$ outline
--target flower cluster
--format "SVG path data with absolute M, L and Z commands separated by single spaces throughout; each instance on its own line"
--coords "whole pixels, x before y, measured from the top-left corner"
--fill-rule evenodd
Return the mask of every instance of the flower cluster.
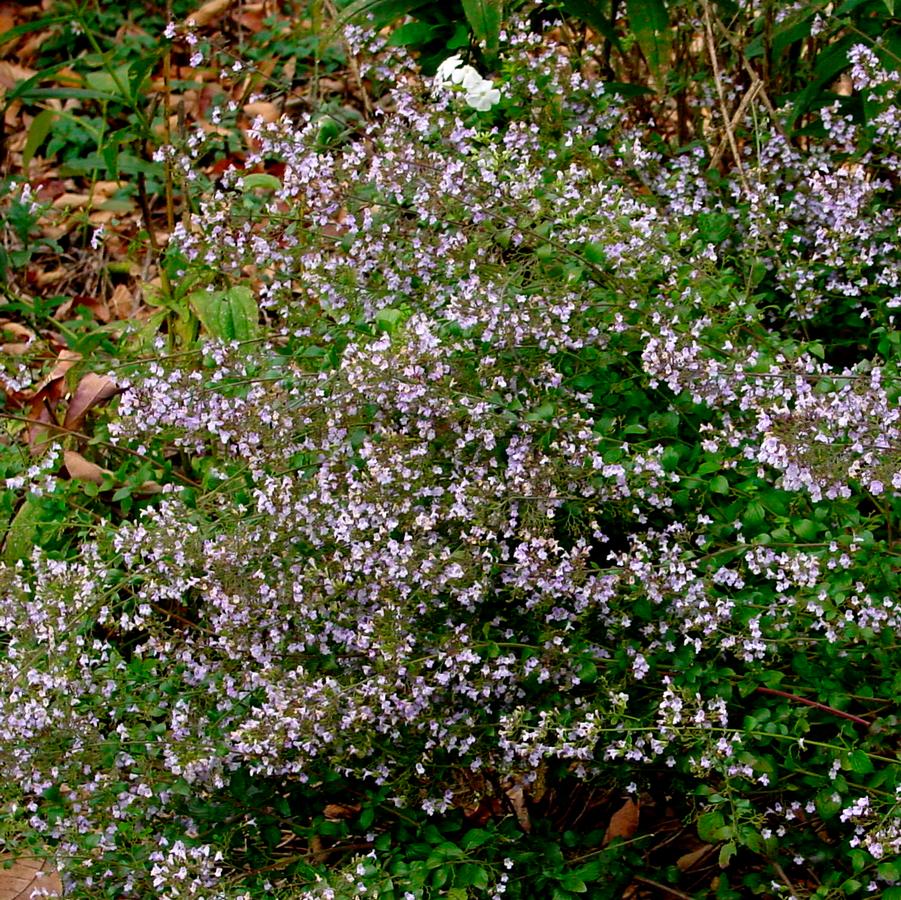
M 901 630 L 892 522 L 879 506 L 901 489 L 901 432 L 894 360 L 878 345 L 841 364 L 792 332 L 850 279 L 864 308 L 888 316 L 898 265 L 885 237 L 895 221 L 879 204 L 889 184 L 818 149 L 805 156 L 774 133 L 763 145 L 760 169 L 694 190 L 706 161 L 696 149 L 668 160 L 578 59 L 518 28 L 503 36 L 509 48 L 505 92 L 520 113 L 486 133 L 471 114 L 407 78 L 356 138 L 323 147 L 315 121 L 256 124 L 247 166 L 278 170 L 277 186 L 249 212 L 238 172 L 227 173 L 174 235 L 171 260 L 189 284 L 252 283 L 272 327 L 254 347 L 210 341 L 199 351 L 134 362 L 108 427 L 110 444 L 186 474 L 139 514 L 99 525 L 74 560 L 36 552 L 28 565 L 2 565 L 0 775 L 32 828 L 54 845 L 73 891 L 104 885 L 131 895 L 241 897 L 254 843 L 306 840 L 303 859 L 323 860 L 321 792 L 337 777 L 437 820 L 461 807 L 460 771 L 537 795 L 544 777 L 631 786 L 666 777 L 742 798 L 729 823 L 716 811 L 714 837 L 777 858 L 761 831 L 777 791 L 848 806 L 836 822 L 815 822 L 808 840 L 845 839 L 883 858 L 899 850 L 892 823 L 870 827 L 869 810 L 892 777 L 876 728 L 852 761 L 865 775 L 882 765 L 871 799 L 830 767 L 845 764 L 863 717 L 844 708 L 893 689 L 886 665 Z M 294 896 L 355 896 L 376 876 L 384 824 L 360 817 L 361 855 L 332 876 L 296 866 Z M 462 87 L 468 106 L 488 110 L 501 92 L 455 57 L 440 67 L 437 83 Z M 186 168 L 203 158 L 199 137 L 181 149 Z M 412 893 L 413 874 L 397 869 L 392 884 Z M 855 136 L 833 118 L 832 133 L 842 147 Z M 495 866 L 495 896 L 515 882 Z
M 459 55 L 454 55 L 443 61 L 438 67 L 435 77 L 435 85 L 437 89 L 442 90 L 458 86 L 463 89 L 464 99 L 468 106 L 480 111 L 487 111 L 500 101 L 500 91 L 494 87 L 491 80 L 483 78 L 472 65 L 464 65 L 462 59 Z

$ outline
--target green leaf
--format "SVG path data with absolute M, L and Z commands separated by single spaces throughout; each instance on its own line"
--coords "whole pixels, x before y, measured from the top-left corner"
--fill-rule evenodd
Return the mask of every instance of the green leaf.
M 733 222 L 731 217 L 726 213 L 709 212 L 698 215 L 698 234 L 702 241 L 711 244 L 718 244 L 727 239 L 733 230 Z
M 602 35 L 616 47 L 620 48 L 620 42 L 613 23 L 606 10 L 608 5 L 588 0 L 564 0 L 563 6 L 569 14 L 587 23 L 595 30 Z
M 586 893 L 588 889 L 586 883 L 580 878 L 573 873 L 566 873 L 560 880 L 561 886 L 567 890 L 576 893 Z
M 50 29 L 52 25 L 61 24 L 71 24 L 71 15 L 63 15 L 46 17 L 21 24 L 0 33 L 0 45 L 25 34 L 46 29 Z
M 50 129 L 57 114 L 54 110 L 46 109 L 34 117 L 29 130 L 22 157 L 22 169 L 27 172 L 30 161 L 49 133 Z
M 649 66 L 653 74 L 658 75 L 668 58 L 670 39 L 669 17 L 663 0 L 627 0 L 626 5 L 630 29 L 634 34 Z
M 128 101 L 132 100 L 129 90 L 129 72 L 130 64 L 125 64 L 112 71 L 100 70 L 86 73 L 84 79 L 89 88 L 112 96 L 116 99 Z
M 555 405 L 549 402 L 545 402 L 539 406 L 525 417 L 527 421 L 550 421 L 553 417 L 556 411 Z
M 462 0 L 463 8 L 468 22 L 477 40 L 484 43 L 489 57 L 494 57 L 498 51 L 498 46 L 503 4 L 502 0 Z
M 874 767 L 867 753 L 860 749 L 857 749 L 848 754 L 848 766 L 855 775 L 865 775 L 870 774 L 874 771 Z
M 485 829 L 477 828 L 468 831 L 463 837 L 461 841 L 462 847 L 467 850 L 481 846 L 491 840 L 493 836 L 492 832 Z
M 734 841 L 729 841 L 723 845 L 720 851 L 718 861 L 720 869 L 726 869 L 728 866 L 731 859 L 735 854 L 737 849 Z
M 194 292 L 187 296 L 187 301 L 206 330 L 213 337 L 228 341 L 244 341 L 253 339 L 258 331 L 258 308 L 252 292 L 248 287 L 239 285 L 224 291 L 211 292 L 203 291 Z
M 814 541 L 816 538 L 820 529 L 816 523 L 809 519 L 802 519 L 792 523 L 792 529 L 798 537 L 806 541 Z
M 710 843 L 716 843 L 719 839 L 718 834 L 725 825 L 725 821 L 723 815 L 716 811 L 710 811 L 699 816 L 697 824 L 697 832 L 701 840 Z
M 369 15 L 373 16 L 372 26 L 377 30 L 423 7 L 431 5 L 432 0 L 355 0 L 341 14 L 332 29 L 331 35 L 326 35 L 327 38 L 334 35 L 347 22 L 355 19 L 364 20 Z
M 378 311 L 375 316 L 375 323 L 380 329 L 389 333 L 393 332 L 396 328 L 401 319 L 403 314 L 402 310 L 394 308 L 386 308 Z
M 276 191 L 282 189 L 282 182 L 276 177 L 266 173 L 253 173 L 243 177 L 241 181 L 241 186 L 244 191 L 249 191 L 259 188 Z
M 483 891 L 488 888 L 489 878 L 488 873 L 486 869 L 473 863 L 463 863 L 456 870 L 454 878 L 455 885 L 461 887 L 473 887 L 479 890 Z
M 436 26 L 422 22 L 414 21 L 400 26 L 392 32 L 389 42 L 390 46 L 421 46 L 426 44 L 430 41 L 437 30 Z
M 766 511 L 764 507 L 760 502 L 755 500 L 748 504 L 742 516 L 742 521 L 744 525 L 752 528 L 758 526 L 764 522 L 766 515 Z
M 720 475 L 712 479 L 709 484 L 709 491 L 722 495 L 728 494 L 729 490 L 729 482 L 724 476 Z
M 671 472 L 675 470 L 678 466 L 680 461 L 681 455 L 679 448 L 671 445 L 665 448 L 661 458 L 661 464 L 666 471 Z
M 11 565 L 20 560 L 28 558 L 35 545 L 35 536 L 40 515 L 41 509 L 39 501 L 29 498 L 22 504 L 9 526 L 3 551 L 3 561 Z

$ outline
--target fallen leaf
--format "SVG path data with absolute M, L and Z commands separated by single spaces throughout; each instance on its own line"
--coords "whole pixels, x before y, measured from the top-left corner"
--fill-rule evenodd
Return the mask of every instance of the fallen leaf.
M 106 476 L 113 474 L 99 465 L 86 459 L 80 454 L 74 451 L 66 450 L 63 455 L 65 467 L 71 479 L 101 484 Z
M 53 202 L 53 207 L 59 209 L 78 209 L 90 205 L 91 201 L 91 195 L 86 193 L 73 193 L 67 192 L 56 198 Z
M 31 348 L 30 343 L 14 342 L 16 343 L 6 343 L 0 344 L 0 352 L 14 356 L 24 356 Z
M 49 398 L 46 392 L 42 392 L 31 401 L 29 418 L 31 422 L 28 428 L 28 436 L 27 441 L 32 452 L 38 452 L 47 439 L 52 436 L 52 429 L 48 427 L 57 425 L 49 407 Z
M 80 381 L 72 397 L 67 410 L 64 422 L 64 427 L 72 430 L 77 430 L 81 424 L 86 414 L 92 407 L 113 397 L 121 390 L 110 377 L 87 372 Z
M 279 117 L 279 110 L 276 104 L 264 101 L 247 103 L 243 108 L 243 112 L 251 119 L 262 118 L 265 123 L 272 123 L 278 121 Z
M 128 318 L 134 310 L 134 299 L 131 291 L 124 284 L 119 284 L 115 288 L 108 302 L 108 306 L 112 320 L 123 320 Z
M 61 280 L 67 277 L 67 270 L 61 266 L 53 270 L 36 272 L 35 282 L 39 287 L 43 287 Z
M 11 869 L 0 869 L 0 900 L 23 900 L 33 896 L 62 897 L 62 886 L 59 878 L 52 870 L 46 861 L 29 858 L 14 859 Z M 5 862 L 13 858 L 5 854 L 0 860 Z
M 25 326 L 13 321 L 2 319 L 0 322 L 0 332 L 4 332 L 25 342 L 29 343 L 35 339 L 35 335 L 33 331 Z
M 45 399 L 39 395 L 45 395 L 46 399 L 53 401 L 58 400 L 62 393 L 64 376 L 82 357 L 80 353 L 66 349 L 61 349 L 58 354 L 56 363 L 50 373 L 31 391 L 26 394 L 29 399 Z
M 185 21 L 186 26 L 191 27 L 202 27 L 208 24 L 213 20 L 221 15 L 228 9 L 231 4 L 232 0 L 210 0 L 192 13 L 188 15 Z
M 693 851 L 684 854 L 677 859 L 676 864 L 678 869 L 683 872 L 690 870 L 699 862 L 711 852 L 713 845 L 709 844 L 705 844 Z
M 163 492 L 164 488 L 157 481 L 149 480 L 144 482 L 133 490 L 133 494 L 140 496 L 151 496 Z
M 639 806 L 634 800 L 628 799 L 623 805 L 611 818 L 603 840 L 604 847 L 617 837 L 627 840 L 634 836 L 637 830 L 639 822 Z
M 339 820 L 352 818 L 360 812 L 361 808 L 360 804 L 342 804 L 332 803 L 325 806 L 324 811 L 324 815 L 327 820 L 335 821 Z
M 35 70 L 29 69 L 6 60 L 0 60 L 0 88 L 4 93 L 15 87 L 19 81 L 26 80 L 37 74 Z
M 525 833 L 531 833 L 531 822 L 528 810 L 525 804 L 525 796 L 522 784 L 517 783 L 508 788 L 505 792 L 519 824 L 522 829 Z

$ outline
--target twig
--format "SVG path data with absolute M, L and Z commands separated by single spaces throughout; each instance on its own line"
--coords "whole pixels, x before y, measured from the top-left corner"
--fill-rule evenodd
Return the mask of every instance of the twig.
M 769 860 L 770 863 L 782 882 L 788 887 L 791 893 L 791 898 L 796 898 L 797 896 L 794 886 L 788 878 L 784 870 L 778 862 L 774 860 Z
M 746 91 L 738 107 L 732 117 L 730 125 L 731 132 L 738 127 L 750 103 L 756 98 L 763 88 L 763 82 L 757 77 L 749 89 Z M 709 168 L 717 168 L 728 143 L 728 138 L 724 136 L 712 157 Z
M 110 443 L 75 430 L 50 422 L 40 422 L 25 416 L 21 416 L 10 413 L 0 412 L 0 419 L 20 422 L 30 425 L 38 424 L 42 427 L 61 434 L 75 437 L 109 449 L 130 455 L 145 462 L 149 462 L 155 465 L 161 465 L 158 461 L 126 446 Z M 199 483 L 173 469 L 171 475 L 183 483 L 193 487 L 202 487 Z
M 744 191 L 749 197 L 751 193 L 745 172 L 729 114 L 716 51 L 709 0 L 703 0 L 705 28 L 709 54 L 726 134 Z
M 342 35 L 342 42 L 345 47 L 348 63 L 354 78 L 357 83 L 360 93 L 367 119 L 371 118 L 373 110 L 372 104 L 365 86 L 363 82 L 358 62 L 347 40 Z M 331 18 L 336 22 L 340 22 L 340 15 L 332 0 L 325 0 L 325 5 Z
M 775 108 L 764 85 L 763 81 L 747 60 L 742 49 L 735 40 L 721 21 L 717 20 L 720 30 L 727 41 L 740 58 L 745 71 L 753 82 L 760 81 L 759 95 L 772 119 L 774 126 L 782 137 L 787 137 L 780 121 Z
M 653 887 L 681 900 L 694 900 L 691 896 L 670 886 L 664 884 L 643 876 L 633 875 L 633 880 L 648 886 Z
M 793 700 L 797 702 L 846 719 L 862 726 L 869 728 L 871 723 L 862 718 L 819 702 L 807 699 L 794 694 L 776 689 L 759 686 L 756 688 L 756 692 L 777 696 Z

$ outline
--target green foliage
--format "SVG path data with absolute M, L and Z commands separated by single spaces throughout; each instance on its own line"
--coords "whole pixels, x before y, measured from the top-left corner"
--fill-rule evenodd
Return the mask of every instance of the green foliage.
M 473 37 L 503 72 L 504 97 L 488 127 L 451 97 L 442 109 L 421 86 L 357 144 L 364 116 L 317 109 L 305 127 L 270 131 L 257 170 L 205 184 L 163 262 L 168 288 L 146 296 L 158 308 L 145 323 L 114 339 L 70 327 L 69 348 L 93 353 L 44 404 L 44 437 L 29 441 L 29 395 L 10 386 L 0 460 L 3 710 L 16 712 L 0 746 L 7 845 L 55 852 L 85 898 L 214 884 L 219 897 L 619 897 L 636 882 L 725 899 L 768 894 L 779 877 L 811 899 L 897 895 L 898 783 L 897 513 L 895 433 L 899 355 L 890 268 L 877 268 L 891 233 L 891 189 L 862 178 L 849 227 L 823 250 L 817 174 L 898 161 L 884 137 L 890 82 L 843 102 L 829 88 L 848 63 L 849 35 L 894 34 L 888 3 L 843 4 L 815 36 L 812 7 L 771 22 L 771 3 L 747 20 L 738 47 L 717 21 L 717 53 L 738 84 L 743 54 L 791 110 L 786 125 L 823 144 L 809 169 L 761 153 L 784 146 L 777 127 L 758 125 L 751 148 L 775 170 L 708 168 L 715 147 L 638 134 L 648 105 L 698 78 L 713 97 L 709 74 L 672 71 L 686 30 L 682 4 L 634 0 L 617 17 L 605 3 L 560 4 L 603 36 L 582 59 L 573 49 L 533 66 L 542 38 L 516 53 L 501 43 L 501 4 L 463 1 L 458 6 L 370 1 L 345 8 L 397 27 L 387 45 L 420 51 L 426 68 Z M 77 57 L 92 115 L 69 119 L 49 106 L 36 115 L 24 153 L 58 152 L 69 173 L 135 173 L 159 190 L 163 167 L 144 158 L 155 116 L 146 111 L 150 71 L 133 47 L 96 49 L 119 13 L 78 7 L 87 45 Z M 5 268 L 23 266 L 40 245 L 38 207 L 9 192 Z M 573 73 L 607 53 L 616 67 L 643 61 L 655 90 L 589 91 Z M 85 370 L 114 371 L 124 394 L 72 430 L 66 414 Z M 853 149 L 836 148 L 811 115 L 829 101 L 861 128 Z M 48 329 L 53 305 L 14 300 L 3 311 Z M 72 99 L 40 79 L 15 89 L 25 103 Z M 209 158 L 204 147 L 177 148 L 186 169 Z M 863 293 L 835 298 L 834 267 Z M 683 860 L 707 844 L 703 867 Z M 19 714 L 33 702 L 37 725 Z

